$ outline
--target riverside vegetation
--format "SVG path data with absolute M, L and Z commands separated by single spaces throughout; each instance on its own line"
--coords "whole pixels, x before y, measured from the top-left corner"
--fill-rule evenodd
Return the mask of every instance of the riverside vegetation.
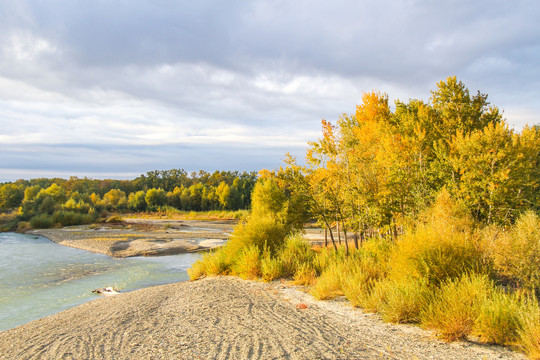
M 387 96 L 379 93 L 367 93 L 353 115 L 341 115 L 335 126 L 324 120 L 322 138 L 311 143 L 306 155 L 306 165 L 300 167 L 290 155 L 278 171 L 262 171 L 253 191 L 250 215 L 237 225 L 230 240 L 224 247 L 208 253 L 188 271 L 192 280 L 208 275 L 231 274 L 247 279 L 271 280 L 288 277 L 296 284 L 307 285 L 312 295 L 321 300 L 344 295 L 353 306 L 380 313 L 384 320 L 399 323 L 412 323 L 433 329 L 446 341 L 474 338 L 481 342 L 511 346 L 524 352 L 532 359 L 540 359 L 540 215 L 540 128 L 527 126 L 518 132 L 509 129 L 498 109 L 489 105 L 485 94 L 471 95 L 466 87 L 454 77 L 438 83 L 429 102 L 411 100 L 407 103 L 396 101 L 394 112 L 390 109 Z M 301 230 L 308 219 L 315 219 L 331 236 L 322 246 L 314 246 L 303 239 Z
M 206 211 L 204 218 L 241 217 L 244 209 L 249 208 L 251 192 L 256 180 L 256 174 L 244 172 L 216 171 L 212 173 L 201 171 L 188 174 L 185 170 L 174 169 L 162 171 L 152 171 L 133 180 L 100 180 L 72 177 L 68 180 L 60 179 L 43 179 L 22 180 L 1 184 L 0 189 L 0 231 L 33 228 L 47 228 L 59 226 L 86 224 L 104 219 L 112 212 L 136 212 L 143 217 L 149 212 L 154 214 L 179 215 L 186 218 L 201 219 L 200 212 Z

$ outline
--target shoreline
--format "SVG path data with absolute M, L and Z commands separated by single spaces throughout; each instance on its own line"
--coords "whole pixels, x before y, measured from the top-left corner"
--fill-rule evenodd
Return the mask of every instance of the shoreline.
M 205 251 L 222 246 L 229 238 L 234 225 L 233 221 L 165 220 L 135 219 L 126 219 L 122 223 L 81 225 L 64 227 L 57 229 L 45 229 L 29 230 L 24 233 L 35 235 L 41 235 L 58 244 L 102 254 L 117 258 L 121 258 L 137 256 L 162 256 Z
M 213 277 L 196 281 L 157 286 L 99 299 L 0 333 L 0 353 L 9 358 L 45 359 L 62 358 L 88 358 L 121 359 L 141 358 L 186 359 L 200 358 L 207 359 L 372 359 L 376 358 L 409 359 L 449 358 L 458 360 L 473 359 L 525 359 L 524 355 L 499 346 L 482 345 L 469 342 L 445 343 L 434 338 L 431 332 L 414 326 L 383 323 L 377 315 L 364 313 L 347 305 L 344 301 L 319 301 L 301 291 L 302 287 L 286 285 L 282 282 L 266 283 L 242 280 L 232 277 Z

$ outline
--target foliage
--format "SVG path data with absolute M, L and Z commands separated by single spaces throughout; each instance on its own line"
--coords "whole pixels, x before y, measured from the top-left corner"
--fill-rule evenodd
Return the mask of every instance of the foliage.
M 42 215 L 37 215 L 31 218 L 30 220 L 30 224 L 32 228 L 39 229 L 44 229 L 53 227 L 54 223 L 54 222 L 51 215 L 47 214 L 40 214 Z
M 154 210 L 168 209 L 172 211 L 203 211 L 224 210 L 237 211 L 250 208 L 251 192 L 256 181 L 256 173 L 217 171 L 211 174 L 203 171 L 188 174 L 183 170 L 174 169 L 162 171 L 152 171 L 133 180 L 100 180 L 72 177 L 68 180 L 60 179 L 43 179 L 19 180 L 12 183 L 0 184 L 0 213 L 18 213 L 17 221 L 28 221 L 39 215 L 51 215 L 59 211 L 75 212 L 87 216 L 69 215 L 73 220 L 64 220 L 65 223 L 81 222 L 86 223 L 90 218 L 105 217 L 109 211 L 122 212 L 129 210 L 139 212 L 149 209 Z M 46 216 L 34 220 L 33 224 L 47 225 Z M 0 228 L 12 229 L 17 227 L 16 223 L 7 227 Z M 244 217 L 240 213 L 236 213 L 235 218 Z
M 378 311 L 382 313 L 382 317 L 386 321 L 397 323 L 416 323 L 420 322 L 421 313 L 425 310 L 429 303 L 429 298 L 432 294 L 432 289 L 425 279 L 419 279 L 405 278 L 398 280 L 386 280 L 379 283 L 377 296 L 379 297 L 377 307 Z
M 441 284 L 441 288 L 437 291 L 427 307 L 426 311 L 422 315 L 422 324 L 430 328 L 436 329 L 441 337 L 446 340 L 451 341 L 464 338 L 472 332 L 480 310 L 480 306 L 487 294 L 491 293 L 492 285 L 486 275 L 464 275 L 460 278 L 456 279 L 449 279 Z
M 518 293 L 509 294 L 499 289 L 495 289 L 482 302 L 472 331 L 477 335 L 482 342 L 489 343 L 509 345 L 513 345 L 518 339 L 520 331 L 523 327 L 522 319 L 524 314 L 528 314 L 528 303 Z
M 341 283 L 341 278 L 343 275 L 343 263 L 330 263 L 324 270 L 321 274 L 317 279 L 315 284 L 309 293 L 317 299 L 322 300 L 331 299 L 335 297 L 343 294 Z
M 240 277 L 244 279 L 255 279 L 261 275 L 259 253 L 259 248 L 253 244 L 243 248 L 238 256 L 236 260 L 232 265 L 232 274 Z
M 261 261 L 261 276 L 264 281 L 271 281 L 283 277 L 283 262 L 280 256 L 272 256 L 269 251 L 264 251 Z
M 540 359 L 540 304 L 532 302 L 527 305 L 527 311 L 524 311 L 522 315 L 522 320 L 523 326 L 520 330 L 518 344 L 523 351 L 532 359 L 536 360 Z
M 418 224 L 416 228 L 408 232 L 399 238 L 390 256 L 390 276 L 394 279 L 401 279 L 407 277 L 412 277 L 416 279 L 425 279 L 429 285 L 437 285 L 449 279 L 460 278 L 463 274 L 474 273 L 489 273 L 489 267 L 484 259 L 476 238 L 466 219 L 459 218 L 456 205 L 450 201 L 445 192 L 443 192 L 429 213 L 427 222 Z
M 498 227 L 491 228 L 485 232 L 484 241 L 487 250 L 494 262 L 496 270 L 503 276 L 529 291 L 540 290 L 540 217 L 532 211 L 528 211 L 519 218 L 514 226 L 506 231 Z

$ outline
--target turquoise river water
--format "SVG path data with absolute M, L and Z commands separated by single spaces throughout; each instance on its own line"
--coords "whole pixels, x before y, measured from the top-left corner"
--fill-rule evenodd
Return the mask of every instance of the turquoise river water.
M 188 280 L 186 270 L 201 256 L 198 254 L 186 254 L 157 257 L 139 257 L 116 259 L 103 255 L 59 245 L 41 236 L 12 233 L 0 233 L 0 331 L 5 330 L 95 299 L 100 295 L 92 294 L 91 290 L 102 287 L 112 286 L 123 292 L 150 286 Z

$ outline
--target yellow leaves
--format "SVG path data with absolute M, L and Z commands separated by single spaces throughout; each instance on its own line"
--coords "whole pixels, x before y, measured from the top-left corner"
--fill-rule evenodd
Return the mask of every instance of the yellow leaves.
M 258 174 L 259 178 L 263 179 L 274 178 L 275 176 L 275 171 L 273 170 L 263 169 L 258 172 Z
M 362 99 L 362 105 L 357 106 L 356 113 L 356 118 L 358 122 L 378 121 L 382 119 L 387 119 L 390 114 L 390 110 L 388 104 L 388 95 L 378 92 L 372 92 L 368 93 L 364 93 Z

